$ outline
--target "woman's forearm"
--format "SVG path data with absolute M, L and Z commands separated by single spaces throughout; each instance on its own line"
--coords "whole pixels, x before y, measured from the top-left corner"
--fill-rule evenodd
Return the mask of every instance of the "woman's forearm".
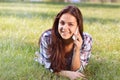
M 80 50 L 75 50 L 73 56 L 72 60 L 71 69 L 73 71 L 75 71 L 79 69 L 81 65 L 80 56 Z
M 84 76 L 82 73 L 73 71 L 61 70 L 63 71 L 61 71 L 55 74 L 71 79 L 69 80 L 74 80 L 78 78 L 83 78 Z
M 69 78 L 68 73 L 70 71 L 64 70 L 61 71 L 55 74 L 62 76 Z

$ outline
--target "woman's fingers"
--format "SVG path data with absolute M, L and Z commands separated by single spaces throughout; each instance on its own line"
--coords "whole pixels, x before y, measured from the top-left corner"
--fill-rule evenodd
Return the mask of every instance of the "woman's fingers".
M 80 34 L 78 32 L 77 37 L 78 42 L 79 41 L 82 41 L 82 38 Z
M 77 49 L 80 49 L 83 42 L 81 35 L 79 33 L 75 35 L 76 39 L 74 41 L 75 44 Z
M 79 72 L 80 79 L 81 77 L 82 79 L 83 80 L 87 80 L 89 79 L 85 78 L 85 75 Z
M 83 77 L 85 77 L 85 75 L 83 75 L 83 74 L 79 72 L 79 75 Z

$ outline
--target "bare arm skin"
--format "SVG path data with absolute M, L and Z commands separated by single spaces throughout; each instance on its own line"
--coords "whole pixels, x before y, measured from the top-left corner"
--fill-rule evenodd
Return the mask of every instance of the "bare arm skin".
M 78 70 L 81 66 L 80 52 L 81 46 L 82 46 L 82 42 L 83 42 L 81 37 L 79 33 L 77 33 L 76 35 L 75 33 L 76 40 L 74 40 L 75 48 L 74 46 L 74 51 L 72 59 L 71 70 L 74 71 Z
M 79 78 L 83 79 L 85 77 L 82 73 L 73 71 L 62 70 L 62 71 L 55 74 L 66 77 L 70 79 L 70 80 L 74 80 Z
M 80 50 L 74 50 L 74 54 L 73 54 L 71 66 L 71 70 L 74 71 L 78 70 L 81 66 L 80 55 Z

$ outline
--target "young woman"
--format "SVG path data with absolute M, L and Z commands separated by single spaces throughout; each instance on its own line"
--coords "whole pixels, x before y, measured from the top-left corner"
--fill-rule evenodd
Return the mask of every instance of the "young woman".
M 55 18 L 52 28 L 46 31 L 41 35 L 39 43 L 40 47 L 40 55 L 38 59 L 38 62 L 42 64 L 51 71 L 59 75 L 67 77 L 72 80 L 79 78 L 81 78 L 85 76 L 81 73 L 85 67 L 88 63 L 89 57 L 90 59 L 92 44 L 92 37 L 87 33 L 83 32 L 83 19 L 82 15 L 80 11 L 76 6 L 70 5 L 60 11 Z

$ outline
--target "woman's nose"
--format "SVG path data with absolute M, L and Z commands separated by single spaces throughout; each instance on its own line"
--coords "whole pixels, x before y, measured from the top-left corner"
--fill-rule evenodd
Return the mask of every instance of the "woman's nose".
M 66 29 L 68 29 L 68 25 L 66 23 L 63 27 L 64 31 Z

